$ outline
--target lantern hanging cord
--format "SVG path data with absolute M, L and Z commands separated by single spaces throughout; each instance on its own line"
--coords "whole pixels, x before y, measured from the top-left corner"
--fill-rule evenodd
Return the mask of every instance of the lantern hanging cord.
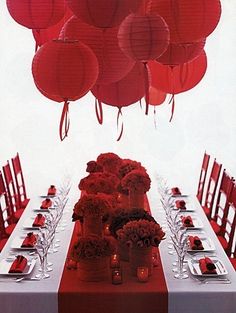
M 144 66 L 144 79 L 145 93 L 145 97 L 146 107 L 145 114 L 148 115 L 149 103 L 149 78 L 148 73 L 147 62 L 143 62 Z
M 69 127 L 70 127 L 69 110 L 69 101 L 67 100 L 65 100 L 61 116 L 59 128 L 59 133 L 61 141 L 63 141 L 68 135 Z
M 98 124 L 103 124 L 103 112 L 102 103 L 99 99 L 95 98 L 95 110 L 98 122 L 100 123 Z
M 153 113 L 154 119 L 154 123 L 155 129 L 157 129 L 157 125 L 156 114 L 156 106 L 154 106 L 154 115 Z
M 169 101 L 169 105 L 171 102 L 172 106 L 171 111 L 171 116 L 169 122 L 171 122 L 173 118 L 175 107 L 175 97 L 173 96 L 175 96 L 173 93 Z
M 117 116 L 117 131 L 119 130 L 120 118 L 122 117 L 122 113 L 121 108 L 119 108 Z M 123 134 L 124 127 L 123 124 L 123 117 L 121 123 L 120 133 L 117 139 L 118 142 L 121 138 Z

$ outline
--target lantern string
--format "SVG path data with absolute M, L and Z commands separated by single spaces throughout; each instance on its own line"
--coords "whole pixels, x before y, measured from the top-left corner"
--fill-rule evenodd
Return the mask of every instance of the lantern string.
M 142 108 L 142 102 L 140 98 L 139 103 L 141 110 Z
M 69 113 L 69 104 L 68 100 L 65 100 L 62 113 L 61 116 L 59 128 L 59 133 L 61 141 L 63 141 L 68 135 L 69 128 L 70 124 Z
M 121 108 L 119 108 L 117 116 L 117 130 L 118 132 L 120 121 L 121 116 L 122 118 L 122 113 Z M 123 117 L 121 123 L 120 133 L 117 139 L 118 142 L 121 138 L 123 134 L 124 127 L 123 122 Z
M 154 123 L 155 129 L 157 129 L 157 125 L 156 114 L 156 106 L 154 106 Z
M 145 93 L 145 97 L 146 107 L 145 114 L 148 115 L 149 103 L 149 77 L 148 73 L 147 62 L 143 62 L 144 66 L 144 79 Z
M 103 124 L 103 113 L 102 102 L 98 99 L 95 98 L 95 108 L 97 119 L 99 123 L 99 124 Z
M 169 101 L 169 105 L 171 102 L 172 106 L 171 111 L 171 116 L 169 122 L 171 122 L 173 118 L 175 107 L 175 97 L 173 96 L 175 96 L 173 93 Z

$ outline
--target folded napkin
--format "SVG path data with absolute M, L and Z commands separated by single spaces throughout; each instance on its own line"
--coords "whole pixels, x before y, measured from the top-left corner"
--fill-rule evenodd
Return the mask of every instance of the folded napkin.
M 40 213 L 38 214 L 37 215 L 33 223 L 34 228 L 35 227 L 39 227 L 43 226 L 45 221 L 45 217 Z
M 216 269 L 216 267 L 213 262 L 209 257 L 206 257 L 199 260 L 199 266 L 202 273 L 203 274 L 217 274 Z
M 42 202 L 42 203 L 40 207 L 42 209 L 48 209 L 52 206 L 52 202 L 51 199 L 47 198 L 43 201 Z
M 178 187 L 174 187 L 172 188 L 171 189 L 172 195 L 181 195 L 181 192 L 179 188 Z
M 29 232 L 23 241 L 22 246 L 21 244 L 22 249 L 24 247 L 34 247 L 36 242 L 37 238 L 35 234 L 32 233 L 34 232 L 30 232 L 30 234 Z
M 192 222 L 192 217 L 190 216 L 184 216 L 180 219 L 182 219 L 182 222 L 185 227 L 194 227 L 193 220 Z
M 23 273 L 23 272 L 27 265 L 27 260 L 24 256 L 20 255 L 18 255 L 12 264 L 10 268 L 9 273 Z
M 190 246 L 192 250 L 204 250 L 204 248 L 202 244 L 202 242 L 198 236 L 190 236 L 188 237 L 190 245 Z
M 51 185 L 48 190 L 48 194 L 47 192 L 48 196 L 54 196 L 56 193 L 56 187 L 53 185 Z
M 182 210 L 186 210 L 186 202 L 183 200 L 176 200 L 175 203 L 177 208 Z

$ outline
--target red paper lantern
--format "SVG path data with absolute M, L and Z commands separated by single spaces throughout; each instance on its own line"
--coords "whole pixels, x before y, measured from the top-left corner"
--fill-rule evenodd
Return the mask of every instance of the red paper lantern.
M 59 40 L 46 43 L 40 48 L 33 58 L 32 69 L 33 76 L 36 86 L 42 94 L 51 99 L 60 102 L 64 102 L 64 106 L 60 124 L 60 137 L 62 141 L 67 135 L 69 126 L 68 122 L 68 105 L 69 101 L 74 101 L 85 95 L 95 83 L 98 75 L 98 65 L 96 57 L 90 48 L 78 41 L 64 41 Z M 63 136 L 63 125 L 65 122 L 65 133 Z
M 121 108 L 135 103 L 141 100 L 145 93 L 144 72 L 144 65 L 141 63 L 136 63 L 132 70 L 123 78 L 119 81 L 111 84 L 103 85 L 95 85 L 91 91 L 97 99 L 100 104 L 100 110 L 101 108 L 101 103 L 104 103 L 108 105 L 118 107 L 117 124 L 117 129 L 119 122 L 119 117 L 122 115 Z M 123 131 L 123 123 L 122 123 L 120 135 L 118 137 L 117 141 L 119 141 L 122 135 Z
M 150 0 L 149 5 L 149 12 L 158 14 L 162 16 L 166 22 L 169 28 L 170 32 L 170 41 L 176 43 L 188 43 L 201 40 L 203 38 L 205 38 L 213 32 L 219 21 L 221 13 L 221 4 L 219 0 Z
M 63 17 L 65 13 L 65 5 L 64 0 L 7 0 L 7 7 L 10 14 L 15 21 L 20 24 L 28 28 L 33 29 L 45 29 L 49 27 L 58 23 Z
M 165 101 L 166 97 L 166 93 L 159 90 L 152 86 L 150 86 L 149 91 L 149 100 L 150 100 L 149 104 L 155 106 L 160 105 Z
M 167 48 L 169 43 L 169 31 L 167 25 L 161 16 L 155 15 L 145 15 L 131 14 L 126 17 L 119 27 L 118 35 L 118 39 L 119 45 L 122 51 L 128 56 L 132 59 L 136 61 L 142 61 L 144 62 L 158 58 Z
M 99 73 L 98 78 L 96 84 L 108 84 L 119 80 L 126 75 L 131 70 L 135 63 L 135 62 L 126 56 L 121 50 L 118 45 L 117 35 L 118 29 L 114 28 L 103 30 L 94 27 L 83 22 L 79 19 L 74 16 L 65 24 L 59 38 L 66 38 L 76 40 L 80 40 L 91 48 L 95 54 L 98 60 L 99 68 Z
M 148 62 L 148 67 L 150 71 L 151 81 L 151 85 L 157 89 L 170 94 L 177 94 L 191 89 L 197 85 L 201 80 L 206 72 L 207 66 L 207 58 L 204 49 L 201 54 L 191 62 L 186 63 L 182 65 L 172 67 L 170 66 L 161 64 L 155 61 Z
M 89 24 L 99 28 L 109 28 L 113 27 L 118 26 L 125 17 L 132 12 L 136 12 L 139 8 L 142 3 L 142 0 L 82 0 L 66 0 L 68 5 L 77 17 Z
M 191 61 L 198 56 L 199 56 L 203 49 L 205 44 L 205 40 L 202 41 L 184 44 L 176 43 L 170 43 L 167 49 L 160 57 L 156 59 L 156 61 L 165 65 L 169 65 L 173 66 L 183 64 Z
M 44 29 L 33 29 L 32 31 L 36 44 L 36 49 L 41 46 L 45 43 L 54 39 L 58 39 L 60 33 L 62 28 L 67 20 L 72 16 L 72 12 L 67 8 L 66 7 L 66 12 L 63 18 L 56 24 L 48 28 Z

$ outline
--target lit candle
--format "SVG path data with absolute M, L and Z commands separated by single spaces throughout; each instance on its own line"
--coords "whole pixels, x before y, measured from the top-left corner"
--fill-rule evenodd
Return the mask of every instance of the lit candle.
M 106 225 L 104 230 L 104 234 L 108 236 L 110 235 L 109 225 Z
M 157 267 L 158 265 L 158 261 L 157 254 L 153 254 L 152 257 L 152 262 L 154 267 Z
M 120 266 L 120 260 L 119 255 L 115 254 L 113 255 L 111 255 L 110 262 L 110 267 L 113 268 L 119 268 Z
M 137 270 L 137 277 L 139 282 L 147 282 L 148 280 L 149 273 L 148 271 L 148 267 L 138 267 Z
M 122 274 L 121 269 L 115 269 L 117 270 L 113 270 L 112 273 L 112 284 L 118 285 L 116 284 L 122 284 L 123 280 L 122 282 Z

